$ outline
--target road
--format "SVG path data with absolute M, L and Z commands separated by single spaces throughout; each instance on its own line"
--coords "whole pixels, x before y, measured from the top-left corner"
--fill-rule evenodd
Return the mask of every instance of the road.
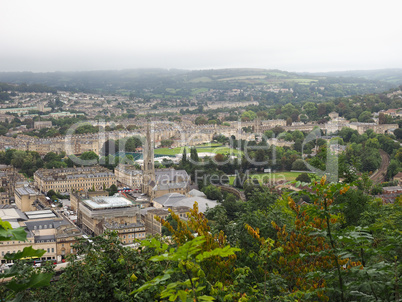
M 373 182 L 373 183 L 377 184 L 382 182 L 385 181 L 385 177 L 390 161 L 389 155 L 384 151 L 379 149 L 382 160 L 381 164 L 378 170 L 370 176 L 370 178 Z

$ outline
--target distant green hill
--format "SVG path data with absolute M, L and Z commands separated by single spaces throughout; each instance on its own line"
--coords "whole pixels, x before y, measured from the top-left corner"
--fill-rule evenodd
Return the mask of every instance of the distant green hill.
M 382 81 L 397 85 L 402 85 L 402 69 L 379 69 L 377 70 L 365 70 L 343 71 L 332 72 L 310 73 L 303 73 L 304 76 L 316 76 L 337 77 L 355 77 L 362 78 L 370 80 Z
M 168 99 L 191 98 L 199 93 L 203 93 L 211 89 L 226 91 L 236 89 L 262 91 L 262 98 L 273 97 L 273 92 L 269 92 L 269 88 L 285 88 L 293 91 L 287 101 L 313 100 L 320 100 L 324 98 L 337 97 L 385 91 L 402 83 L 402 70 L 389 71 L 357 72 L 347 72 L 347 77 L 342 73 L 300 74 L 278 70 L 256 69 L 238 68 L 240 69 L 183 70 L 175 69 L 134 69 L 107 71 L 59 72 L 38 73 L 26 72 L 0 72 L 0 82 L 15 84 L 39 84 L 62 90 L 103 93 L 134 94 L 138 97 Z

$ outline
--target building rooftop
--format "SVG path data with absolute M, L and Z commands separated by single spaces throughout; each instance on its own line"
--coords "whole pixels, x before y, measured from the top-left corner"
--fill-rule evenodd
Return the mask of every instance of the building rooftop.
M 33 189 L 29 187 L 19 187 L 21 188 L 16 188 L 15 190 L 18 194 L 22 196 L 23 195 L 30 195 L 37 194 L 37 192 Z
M 155 202 L 163 206 L 168 202 L 171 203 L 173 203 L 183 199 L 187 197 L 186 196 L 182 194 L 176 193 L 169 193 L 154 199 L 154 203 Z
M 202 192 L 198 190 L 194 189 L 193 189 L 187 194 L 191 196 L 206 197 L 206 195 Z
M 27 220 L 27 217 L 23 212 L 16 208 L 11 208 L 3 209 L 5 208 L 1 209 L 0 210 L 0 217 L 3 221 L 14 220 L 12 219 L 19 220 Z
M 93 209 L 115 208 L 122 207 L 129 207 L 133 205 L 132 202 L 125 198 L 120 196 L 110 196 L 108 197 L 102 196 L 98 197 L 93 197 L 91 200 L 89 199 L 81 201 L 88 206 Z
M 210 200 L 200 196 L 193 196 L 187 197 L 181 194 L 175 193 L 170 193 L 154 199 L 154 203 L 155 202 L 166 208 L 167 207 L 171 208 L 174 207 L 184 207 L 193 208 L 194 203 L 197 202 L 198 206 L 199 212 L 203 213 L 207 211 L 208 208 L 213 208 L 219 204 L 216 201 Z
M 28 230 L 33 231 L 31 230 L 48 229 L 55 229 L 60 226 L 63 225 L 69 225 L 70 223 L 64 219 L 48 219 L 44 220 L 30 221 L 25 222 L 25 224 Z
M 25 212 L 26 216 L 27 214 L 28 219 L 38 219 L 51 218 L 55 218 L 57 217 L 55 213 L 50 210 L 44 210 L 40 211 L 33 211 Z

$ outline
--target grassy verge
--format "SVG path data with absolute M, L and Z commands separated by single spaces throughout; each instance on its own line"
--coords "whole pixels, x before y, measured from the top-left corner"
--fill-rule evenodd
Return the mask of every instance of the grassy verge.
M 250 177 L 258 179 L 260 183 L 267 177 L 269 183 L 281 181 L 293 181 L 302 173 L 298 172 L 277 172 L 273 173 L 269 173 L 251 174 Z M 233 184 L 235 177 L 230 175 L 229 180 L 229 184 L 233 186 Z

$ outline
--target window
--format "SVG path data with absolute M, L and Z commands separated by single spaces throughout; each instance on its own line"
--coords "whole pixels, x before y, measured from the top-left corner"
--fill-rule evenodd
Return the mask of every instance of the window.
M 50 248 L 47 248 L 47 252 L 50 253 Z
M 54 248 L 52 248 L 52 253 L 54 253 Z

